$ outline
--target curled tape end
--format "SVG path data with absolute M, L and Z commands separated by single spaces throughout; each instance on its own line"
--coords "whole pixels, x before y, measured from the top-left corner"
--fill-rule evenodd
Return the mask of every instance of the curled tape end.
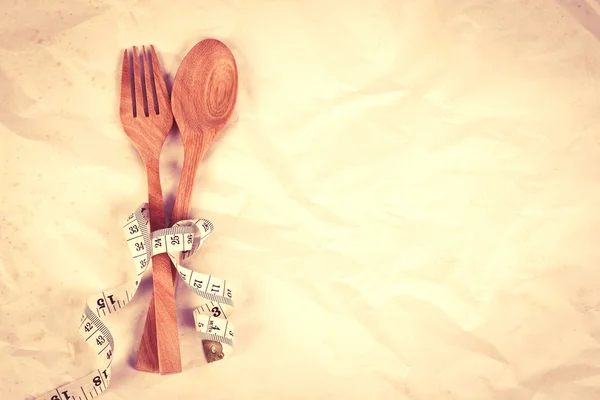
M 210 363 L 221 360 L 227 357 L 231 352 L 231 347 L 223 344 L 217 341 L 207 340 L 205 338 L 202 342 L 205 357 L 208 363 Z
M 212 223 L 205 219 L 180 221 L 174 227 L 150 232 L 147 203 L 143 203 L 124 221 L 123 230 L 138 275 L 132 280 L 114 288 L 95 294 L 87 299 L 78 330 L 85 340 L 97 353 L 97 368 L 79 379 L 27 400 L 90 400 L 102 394 L 108 388 L 111 378 L 114 343 L 113 335 L 102 320 L 108 316 L 117 312 L 128 304 L 136 294 L 142 276 L 148 269 L 152 255 L 167 253 L 174 262 L 183 282 L 206 302 L 194 311 L 194 317 L 198 330 L 203 337 L 203 347 L 208 362 L 214 362 L 227 357 L 232 351 L 234 327 L 225 315 L 232 313 L 233 301 L 233 292 L 227 285 L 227 281 L 185 268 L 180 264 L 181 260 L 193 255 L 214 229 Z M 69 353 L 74 354 L 75 349 L 69 346 Z

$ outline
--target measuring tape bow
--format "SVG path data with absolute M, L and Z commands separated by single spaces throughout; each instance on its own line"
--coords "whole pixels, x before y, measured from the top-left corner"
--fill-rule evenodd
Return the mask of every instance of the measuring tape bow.
M 87 300 L 78 328 L 79 332 L 88 344 L 97 354 L 97 363 L 98 369 L 79 379 L 38 396 L 33 400 L 89 400 L 105 392 L 110 382 L 114 345 L 114 338 L 102 320 L 109 315 L 117 312 L 130 302 L 136 293 L 143 275 L 147 270 L 153 255 L 167 253 L 178 271 L 181 278 L 188 288 L 207 301 L 193 311 L 196 330 L 200 332 L 207 361 L 212 362 L 224 358 L 233 352 L 234 327 L 227 317 L 233 309 L 233 291 L 227 285 L 227 281 L 186 268 L 180 264 L 193 255 L 213 231 L 214 227 L 210 221 L 205 219 L 179 221 L 173 227 L 149 232 L 148 204 L 144 203 L 128 217 L 123 228 L 127 243 L 136 268 L 137 277 L 132 281 L 92 296 Z

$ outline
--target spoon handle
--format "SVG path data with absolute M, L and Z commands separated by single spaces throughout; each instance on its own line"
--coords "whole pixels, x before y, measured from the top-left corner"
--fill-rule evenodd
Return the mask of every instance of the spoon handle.
M 201 141 L 198 143 L 189 143 L 184 145 L 184 161 L 177 193 L 174 204 L 171 221 L 170 220 L 171 225 L 188 218 L 191 207 L 191 202 L 197 171 L 200 163 L 204 154 Z M 189 151 L 185 151 L 186 147 Z

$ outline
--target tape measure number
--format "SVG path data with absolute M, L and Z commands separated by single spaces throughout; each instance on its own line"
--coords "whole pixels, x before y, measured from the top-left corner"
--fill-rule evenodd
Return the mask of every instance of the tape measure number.
M 111 379 L 113 354 L 115 346 L 113 336 L 103 321 L 107 316 L 117 312 L 128 304 L 136 294 L 142 277 L 149 267 L 153 255 L 167 253 L 173 262 L 186 286 L 206 301 L 193 311 L 196 328 L 202 339 L 207 361 L 212 362 L 226 357 L 233 352 L 234 326 L 228 318 L 233 309 L 233 290 L 227 286 L 227 281 L 186 268 L 182 264 L 197 251 L 214 230 L 212 223 L 205 219 L 179 221 L 173 227 L 149 232 L 148 204 L 144 202 L 136 211 L 129 215 L 122 228 L 136 269 L 136 278 L 124 284 L 91 296 L 86 302 L 78 328 L 80 334 L 97 355 L 97 369 L 81 378 L 40 395 L 34 400 L 87 400 L 97 397 L 107 389 Z

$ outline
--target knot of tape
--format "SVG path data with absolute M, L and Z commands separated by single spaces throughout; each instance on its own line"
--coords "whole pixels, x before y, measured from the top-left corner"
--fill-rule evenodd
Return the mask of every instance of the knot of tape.
M 88 400 L 102 394 L 107 388 L 110 382 L 114 347 L 114 338 L 102 319 L 124 308 L 135 296 L 142 277 L 150 265 L 152 256 L 167 252 L 185 285 L 204 301 L 193 312 L 196 329 L 200 334 L 205 355 L 208 362 L 220 360 L 231 354 L 233 349 L 234 326 L 228 318 L 233 308 L 233 292 L 225 280 L 189 269 L 182 265 L 197 251 L 214 230 L 213 224 L 207 219 L 187 220 L 177 222 L 173 227 L 149 232 L 148 203 L 143 203 L 128 217 L 123 226 L 123 230 L 136 270 L 135 278 L 124 284 L 89 297 L 84 308 L 79 325 L 79 332 L 87 343 L 97 354 L 98 369 L 75 381 L 61 386 L 36 397 L 35 400 Z

